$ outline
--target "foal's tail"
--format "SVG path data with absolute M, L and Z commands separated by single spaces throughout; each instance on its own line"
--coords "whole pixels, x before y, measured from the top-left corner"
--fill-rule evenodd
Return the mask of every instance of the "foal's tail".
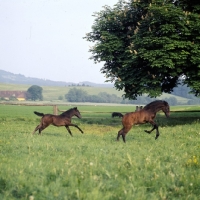
M 39 116 L 44 116 L 44 114 L 42 113 L 40 113 L 36 111 L 34 111 L 34 115 L 35 114 Z

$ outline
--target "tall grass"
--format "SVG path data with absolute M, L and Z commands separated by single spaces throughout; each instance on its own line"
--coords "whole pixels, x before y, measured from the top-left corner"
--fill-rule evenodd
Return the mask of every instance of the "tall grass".
M 83 119 L 73 118 L 73 122 L 79 125 L 84 132 L 82 135 L 76 128 L 71 128 L 73 137 L 70 136 L 64 127 L 57 127 L 51 126 L 44 130 L 41 135 L 31 135 L 33 130 L 39 122 L 40 118 L 33 114 L 33 110 L 52 113 L 52 107 L 18 106 L 6 106 L 0 105 L 0 199 L 53 199 L 81 199 L 94 200 L 103 199 L 107 200 L 126 199 L 192 199 L 200 199 L 199 181 L 200 179 L 200 156 L 199 152 L 200 144 L 200 132 L 199 115 L 197 112 L 193 118 L 189 113 L 172 113 L 171 118 L 167 119 L 161 114 L 158 115 L 156 120 L 160 126 L 160 137 L 155 141 L 155 132 L 149 135 L 142 130 L 152 128 L 148 124 L 133 127 L 126 137 L 127 141 L 125 145 L 122 141 L 116 142 L 117 133 L 121 127 L 121 120 L 117 118 L 112 119 L 109 111 L 112 111 L 113 107 L 101 107 L 101 111 L 107 110 L 107 113 L 99 113 L 92 118 L 93 113 L 83 112 Z M 99 108 L 94 107 L 77 107 L 83 111 L 98 111 Z M 119 111 L 127 111 L 125 107 L 121 107 Z

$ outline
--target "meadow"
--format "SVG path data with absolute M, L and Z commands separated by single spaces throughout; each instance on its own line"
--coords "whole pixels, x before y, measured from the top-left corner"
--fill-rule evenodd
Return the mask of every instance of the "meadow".
M 200 106 L 181 106 L 171 107 L 171 111 L 183 111 L 181 112 L 172 112 L 170 118 L 166 118 L 162 113 L 158 113 L 156 121 L 159 125 L 160 137 L 155 141 L 155 132 L 149 135 L 143 131 L 152 127 L 148 124 L 134 126 L 127 135 L 125 144 L 121 138 L 119 142 L 116 141 L 117 133 L 121 128 L 121 119 L 117 118 L 111 118 L 111 112 L 115 111 L 124 113 L 136 110 L 134 106 L 102 106 L 78 105 L 78 108 L 82 115 L 82 119 L 73 118 L 72 121 L 80 127 L 84 132 L 82 135 L 77 128 L 71 127 L 73 136 L 72 138 L 64 127 L 57 127 L 51 126 L 44 130 L 41 135 L 36 134 L 32 135 L 34 128 L 39 124 L 40 118 L 32 113 L 36 110 L 37 112 L 50 113 L 54 112 L 52 106 L 35 106 L 6 105 L 0 104 L 0 199 L 11 200 L 19 199 L 40 200 L 46 199 L 51 200 L 116 200 L 120 199 L 133 200 L 144 200 L 148 199 L 155 200 L 175 199 L 190 200 L 196 200 L 200 199 L 199 181 L 200 179 L 200 126 L 199 122 L 200 112 L 189 112 L 192 110 L 200 110 Z M 69 106 L 60 105 L 59 110 L 67 110 L 73 106 Z

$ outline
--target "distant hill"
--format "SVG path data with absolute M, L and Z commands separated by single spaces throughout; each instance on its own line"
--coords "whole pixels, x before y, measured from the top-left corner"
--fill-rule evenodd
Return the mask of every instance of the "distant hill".
M 94 87 L 113 87 L 113 84 L 98 84 L 86 81 L 84 82 L 78 83 L 68 82 L 58 81 L 54 81 L 46 79 L 42 79 L 29 77 L 25 77 L 25 76 L 20 74 L 16 74 L 2 70 L 0 68 L 0 83 L 20 84 L 32 85 L 47 86 L 61 86 L 78 85 L 86 85 Z

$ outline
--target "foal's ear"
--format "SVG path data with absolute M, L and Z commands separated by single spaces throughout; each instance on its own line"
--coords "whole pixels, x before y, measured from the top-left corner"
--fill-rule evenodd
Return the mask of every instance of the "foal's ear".
M 73 108 L 77 110 L 77 107 L 75 107 Z

